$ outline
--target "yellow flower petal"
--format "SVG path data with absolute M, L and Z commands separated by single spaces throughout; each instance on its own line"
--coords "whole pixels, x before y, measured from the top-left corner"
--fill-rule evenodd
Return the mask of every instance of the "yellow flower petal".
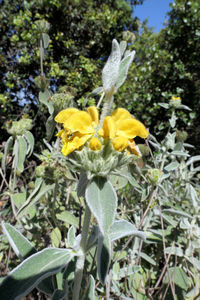
M 58 113 L 55 118 L 55 121 L 58 123 L 64 123 L 68 118 L 72 116 L 72 114 L 73 114 L 79 111 L 78 109 L 74 108 L 70 108 L 63 110 Z
M 125 109 L 121 108 L 117 108 L 112 114 L 113 115 L 111 115 L 115 122 L 119 122 L 118 121 L 132 118 L 131 114 Z
M 99 122 L 99 113 L 96 107 L 95 106 L 91 106 L 90 108 L 89 106 L 87 110 L 90 115 L 92 119 L 92 121 L 95 127 L 96 126 L 97 126 Z
M 139 121 L 133 118 L 125 120 L 123 120 L 119 121 L 117 128 L 116 136 L 123 136 L 128 138 L 131 139 L 137 136 L 141 137 L 142 138 L 147 138 L 147 137 L 149 134 L 144 125 Z
M 116 125 L 112 117 L 111 116 L 107 116 L 104 120 L 103 126 L 98 132 L 98 134 L 104 138 L 114 139 L 113 138 L 115 137 L 116 133 Z
M 93 139 L 92 137 L 89 143 L 89 146 L 91 150 L 96 151 L 101 150 L 102 146 L 100 141 L 97 137 L 93 137 Z
M 95 133 L 94 129 L 92 125 L 92 119 L 90 115 L 87 112 L 83 111 L 78 111 L 78 112 L 74 114 L 65 121 L 63 126 L 66 130 L 70 130 L 72 133 L 77 132 L 81 133 L 82 134 L 93 134 Z
M 112 144 L 115 150 L 121 152 L 128 147 L 128 138 L 124 137 L 116 137 L 112 142 Z
M 69 140 L 64 143 L 61 152 L 64 153 L 62 154 L 66 156 L 68 155 L 75 150 L 79 149 L 82 146 L 87 142 L 87 140 L 91 138 L 91 135 L 81 135 L 78 133 L 77 133 Z

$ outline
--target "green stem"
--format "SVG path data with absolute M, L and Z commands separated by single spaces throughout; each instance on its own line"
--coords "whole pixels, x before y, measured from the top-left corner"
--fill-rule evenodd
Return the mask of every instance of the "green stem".
M 84 220 L 83 227 L 81 235 L 81 239 L 80 246 L 82 253 L 78 258 L 76 264 L 75 277 L 74 281 L 73 296 L 72 300 L 79 300 L 79 298 L 83 273 L 84 266 L 86 253 L 87 240 L 88 236 L 90 221 L 91 217 L 91 213 L 88 206 L 86 205 Z
M 105 102 L 103 106 L 100 120 L 99 125 L 99 127 L 102 127 L 103 123 L 104 120 L 107 115 L 108 115 L 112 105 L 113 101 L 113 95 L 112 93 L 110 97 L 110 95 L 106 95 L 106 97 Z

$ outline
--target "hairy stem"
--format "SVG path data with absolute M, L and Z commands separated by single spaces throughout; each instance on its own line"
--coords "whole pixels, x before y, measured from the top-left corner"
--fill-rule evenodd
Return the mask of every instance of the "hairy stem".
M 86 253 L 87 240 L 88 236 L 90 221 L 91 217 L 91 213 L 88 206 L 86 204 L 83 227 L 81 235 L 81 239 L 80 246 L 82 253 L 78 258 L 77 261 L 76 266 L 74 283 L 73 294 L 73 300 L 79 300 L 81 285 L 83 274 L 84 265 Z

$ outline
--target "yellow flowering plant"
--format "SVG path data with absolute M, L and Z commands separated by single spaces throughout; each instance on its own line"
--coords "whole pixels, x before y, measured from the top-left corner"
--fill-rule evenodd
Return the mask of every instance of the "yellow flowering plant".
M 128 165 L 136 161 L 141 154 L 134 140 L 137 136 L 146 140 L 149 134 L 143 123 L 137 120 L 125 108 L 118 108 L 113 111 L 112 107 L 114 96 L 118 89 L 125 81 L 129 67 L 135 55 L 135 51 L 125 52 L 126 42 L 119 43 L 113 39 L 111 53 L 102 72 L 103 87 L 99 88 L 102 94 L 98 106 L 91 106 L 84 110 L 73 107 L 62 109 L 55 117 L 58 129 L 56 146 L 58 146 L 55 156 L 56 160 L 60 159 L 65 166 L 70 166 L 71 172 L 76 172 L 77 184 L 77 195 L 82 201 L 84 208 L 84 218 L 81 230 L 81 234 L 77 235 L 73 225 L 69 230 L 67 237 L 67 248 L 48 248 L 38 252 L 21 234 L 8 223 L 2 225 L 4 232 L 8 237 L 17 253 L 24 259 L 21 264 L 8 275 L 0 286 L 1 295 L 3 300 L 18 299 L 24 296 L 35 287 L 51 296 L 51 299 L 71 299 L 75 300 L 84 299 L 95 300 L 95 280 L 91 273 L 88 279 L 88 287 L 84 288 L 86 280 L 83 276 L 86 266 L 85 261 L 94 247 L 96 252 L 95 256 L 97 268 L 97 277 L 103 285 L 108 282 L 108 274 L 110 266 L 113 241 L 125 236 L 132 235 L 144 240 L 145 236 L 143 232 L 138 230 L 132 223 L 122 219 L 116 219 L 118 200 L 117 194 L 110 180 L 112 175 L 125 176 L 131 183 L 132 175 L 128 171 Z M 69 271 L 68 267 L 71 262 L 75 269 L 73 276 L 73 288 L 69 291 L 68 282 Z M 55 275 L 62 270 L 63 286 L 59 291 L 52 282 L 56 282 Z M 51 188 L 54 192 L 54 201 L 58 192 L 58 176 L 55 183 L 44 188 L 44 193 Z M 18 212 L 23 211 L 29 203 L 29 198 Z M 127 167 L 127 174 L 122 174 L 122 168 Z M 42 181 L 38 181 L 38 192 L 42 186 Z M 109 284 L 106 284 L 106 293 L 109 294 Z M 53 108 L 48 106 L 49 112 L 55 112 Z M 103 108 L 99 108 L 104 97 Z M 15 289 L 11 288 L 14 281 Z

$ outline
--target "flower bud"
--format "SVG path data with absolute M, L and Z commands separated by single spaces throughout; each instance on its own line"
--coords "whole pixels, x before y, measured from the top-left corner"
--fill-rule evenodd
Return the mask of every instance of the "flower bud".
M 149 182 L 150 183 L 154 185 L 158 185 L 156 184 L 160 183 L 163 173 L 160 169 L 149 169 L 147 173 L 147 179 Z
M 182 130 L 177 130 L 176 133 L 176 138 L 178 142 L 183 142 L 187 139 L 188 135 L 188 133 L 187 132 L 183 130 L 181 131 Z
M 171 100 L 170 98 L 170 103 L 169 103 L 171 107 L 178 108 L 180 106 L 181 102 L 181 98 L 179 97 L 172 96 Z
M 49 31 L 50 27 L 50 25 L 47 21 L 43 20 L 39 20 L 35 21 L 35 24 L 39 33 L 47 33 Z
M 22 135 L 27 131 L 31 130 L 33 126 L 32 121 L 32 119 L 22 117 L 22 119 L 18 121 L 8 121 L 6 124 L 6 128 L 8 133 L 12 135 Z
M 34 80 L 35 85 L 43 92 L 44 92 L 46 88 L 47 88 L 49 84 L 49 80 L 43 76 L 37 76 Z

